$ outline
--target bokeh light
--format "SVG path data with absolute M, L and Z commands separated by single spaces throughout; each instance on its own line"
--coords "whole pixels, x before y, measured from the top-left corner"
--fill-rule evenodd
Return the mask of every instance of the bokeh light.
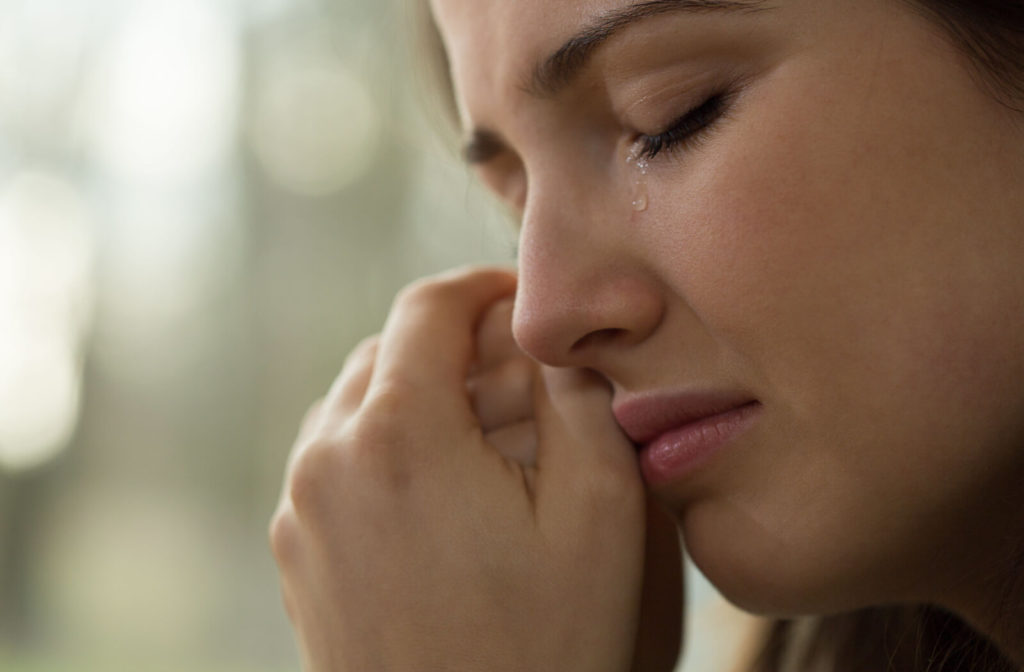
M 78 418 L 81 363 L 80 359 L 81 343 L 89 326 L 92 292 L 91 223 L 86 201 L 70 182 L 42 173 L 24 173 L 16 175 L 0 192 L 0 324 L 6 325 L 0 343 L 0 466 L 9 470 L 27 470 L 44 463 L 64 449 Z
M 505 217 L 428 126 L 412 80 L 415 57 L 398 18 L 409 3 L 371 0 L 0 0 L 0 670 L 7 672 L 157 671 L 276 672 L 299 669 L 299 662 L 266 539 L 267 522 L 277 500 L 286 456 L 304 410 L 328 388 L 348 350 L 362 337 L 379 329 L 395 291 L 412 278 L 465 262 L 509 261 L 515 238 Z M 723 640 L 697 634 L 692 670 L 708 669 Z M 722 604 L 711 590 L 695 582 L 695 608 Z
M 161 183 L 202 180 L 221 167 L 233 148 L 237 110 L 240 60 L 237 30 L 229 15 L 218 3 L 201 0 L 139 0 L 130 7 L 103 50 L 91 81 L 94 109 L 89 111 L 94 156 L 113 178 Z
M 297 194 L 313 196 L 332 194 L 350 185 L 368 171 L 379 145 L 379 112 L 361 80 L 326 47 L 318 48 L 303 44 L 272 64 L 256 91 L 255 110 L 251 131 L 253 147 L 263 169 L 280 186 Z

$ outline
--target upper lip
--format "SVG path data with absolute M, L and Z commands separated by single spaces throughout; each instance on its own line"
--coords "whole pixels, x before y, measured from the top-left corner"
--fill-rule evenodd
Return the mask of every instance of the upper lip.
M 756 402 L 754 398 L 741 393 L 709 391 L 656 394 L 633 396 L 613 404 L 613 413 L 619 425 L 635 444 L 645 444 L 670 430 Z

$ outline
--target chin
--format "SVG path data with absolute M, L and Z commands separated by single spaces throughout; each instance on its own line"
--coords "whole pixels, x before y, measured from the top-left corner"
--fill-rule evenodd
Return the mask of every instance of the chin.
M 718 508 L 712 503 L 691 506 L 680 519 L 687 554 L 704 575 L 729 602 L 748 613 L 779 618 L 833 614 L 898 601 L 869 577 L 878 576 L 878 571 L 871 571 L 866 558 L 856 553 L 846 553 L 834 545 L 825 545 L 809 539 L 802 543 L 792 538 L 782 540 L 746 518 L 731 515 L 727 507 Z

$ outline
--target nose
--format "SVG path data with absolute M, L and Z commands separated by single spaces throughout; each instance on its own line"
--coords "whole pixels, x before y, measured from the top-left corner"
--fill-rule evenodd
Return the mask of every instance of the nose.
M 629 200 L 618 199 L 606 188 L 582 189 L 577 197 L 565 189 L 545 188 L 535 180 L 524 210 L 519 245 L 519 279 L 513 318 L 513 332 L 519 346 L 536 360 L 551 366 L 592 368 L 609 375 L 616 356 L 647 339 L 660 325 L 665 308 L 661 287 L 634 232 L 637 217 Z

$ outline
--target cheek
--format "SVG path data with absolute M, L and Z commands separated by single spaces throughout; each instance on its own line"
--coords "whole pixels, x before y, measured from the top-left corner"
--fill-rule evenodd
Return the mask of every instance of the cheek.
M 781 72 L 745 100 L 746 109 L 758 111 L 730 121 L 721 142 L 694 156 L 695 171 L 679 185 L 661 184 L 649 247 L 658 250 L 662 272 L 719 341 L 743 355 L 760 373 L 764 386 L 790 390 L 794 406 L 863 403 L 863 397 L 876 398 L 880 379 L 898 395 L 950 394 L 946 386 L 973 392 L 986 376 L 1002 377 L 997 370 L 979 371 L 979 357 L 994 365 L 1000 352 L 1012 355 L 1014 329 L 1005 307 L 1022 299 L 1012 280 L 1014 251 L 1007 256 L 1005 235 L 988 235 L 977 222 L 992 218 L 971 200 L 987 201 L 984 177 L 972 184 L 967 170 L 951 171 L 946 166 L 972 165 L 969 148 L 935 141 L 957 131 L 926 117 L 946 107 L 925 97 L 918 109 L 904 110 L 906 85 L 896 77 L 891 92 L 875 81 L 871 98 L 851 82 L 835 81 L 833 88 L 813 87 L 814 73 Z M 820 103 L 809 109 L 805 91 L 817 90 Z M 991 266 L 1004 258 L 1002 278 Z M 863 118 L 880 120 L 869 127 Z
M 663 271 L 671 275 L 673 287 L 700 316 L 705 326 L 726 342 L 748 343 L 756 349 L 746 353 L 758 361 L 764 353 L 757 350 L 766 332 L 772 334 L 771 348 L 779 348 L 824 327 L 825 309 L 832 308 L 855 279 L 861 302 L 878 291 L 878 277 L 868 265 L 878 265 L 876 242 L 855 215 L 864 209 L 858 202 L 855 175 L 844 140 L 834 129 L 818 129 L 798 104 L 786 105 L 786 99 L 801 100 L 775 85 L 771 97 L 754 91 L 744 102 L 746 109 L 758 110 L 756 123 L 747 116 L 729 123 L 721 142 L 693 156 L 695 170 L 680 185 L 664 179 L 651 203 L 657 222 L 648 247 L 659 246 Z
M 994 175 L 981 175 L 967 142 L 933 148 L 935 137 L 948 137 L 946 123 L 961 124 L 964 138 L 978 137 L 970 128 L 970 116 L 932 126 L 926 115 L 943 108 L 938 100 L 901 112 L 899 99 L 880 90 L 868 109 L 855 92 L 835 91 L 829 107 L 807 110 L 797 89 L 788 95 L 775 89 L 776 102 L 759 105 L 758 123 L 734 123 L 724 140 L 699 158 L 700 172 L 674 194 L 664 184 L 653 204 L 658 221 L 648 245 L 658 244 L 660 271 L 731 357 L 742 361 L 748 384 L 763 394 L 770 413 L 758 451 L 728 476 L 731 495 L 688 510 L 688 540 L 714 570 L 737 573 L 717 577 L 743 595 L 771 582 L 784 592 L 818 578 L 823 586 L 865 571 L 839 600 L 855 601 L 880 554 L 909 553 L 911 547 L 934 549 L 938 539 L 951 530 L 964 501 L 978 501 L 1020 462 L 1024 367 L 1024 289 L 1017 265 L 1024 252 L 1019 223 L 1013 234 L 987 204 L 998 200 L 986 185 L 999 183 Z M 758 538 L 764 543 L 753 556 L 778 559 L 752 568 L 744 561 Z M 751 533 L 723 541 L 719 530 L 746 526 Z M 813 543 L 823 538 L 844 540 L 833 549 Z M 864 116 L 885 121 L 868 129 Z M 943 520 L 942 530 L 921 521 Z M 766 605 L 783 595 L 762 595 Z M 916 580 L 892 575 L 893 583 Z

